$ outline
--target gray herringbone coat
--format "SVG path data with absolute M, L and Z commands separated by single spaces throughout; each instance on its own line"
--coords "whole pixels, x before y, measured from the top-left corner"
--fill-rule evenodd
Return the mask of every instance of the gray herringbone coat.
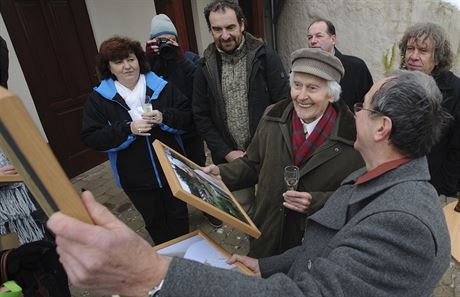
M 357 177 L 364 173 L 364 169 L 358 170 L 345 180 L 342 185 L 330 198 L 322 209 L 310 217 L 306 230 L 306 239 L 302 246 L 291 249 L 281 255 L 263 259 L 259 261 L 264 279 L 246 276 L 235 272 L 221 270 L 174 257 L 167 275 L 160 296 L 304 296 L 315 297 L 322 296 L 367 297 L 371 296 L 416 297 L 429 296 L 448 266 L 450 255 L 450 242 L 444 217 L 436 192 L 430 184 L 426 158 L 419 158 L 386 173 L 378 178 L 356 187 L 352 186 Z

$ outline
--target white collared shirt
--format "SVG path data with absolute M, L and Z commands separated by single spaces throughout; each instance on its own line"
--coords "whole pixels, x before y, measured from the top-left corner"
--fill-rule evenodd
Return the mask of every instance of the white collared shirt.
M 304 133 L 307 135 L 311 135 L 311 134 L 316 126 L 320 120 L 322 118 L 323 114 L 322 115 L 312 122 L 310 123 L 306 123 L 301 119 L 300 119 L 303 126 Z

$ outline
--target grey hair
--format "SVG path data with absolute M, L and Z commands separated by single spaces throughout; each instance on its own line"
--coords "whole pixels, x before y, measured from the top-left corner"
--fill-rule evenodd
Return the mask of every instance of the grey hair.
M 433 68 L 432 74 L 435 78 L 442 73 L 451 69 L 453 61 L 453 53 L 451 49 L 451 45 L 448 39 L 447 33 L 445 31 L 441 26 L 433 23 L 417 23 L 407 29 L 404 34 L 399 43 L 400 55 L 400 69 L 407 69 L 406 65 L 405 56 L 408 42 L 413 38 L 417 42 L 424 42 L 430 38 L 433 42 L 433 58 L 438 64 Z
M 334 98 L 333 102 L 337 102 L 340 98 L 340 95 L 342 91 L 340 84 L 334 80 L 327 80 L 328 94 L 330 96 Z M 290 86 L 292 86 L 294 76 L 294 72 L 290 72 L 289 77 Z
M 392 122 L 392 130 L 389 139 L 392 144 L 402 154 L 409 157 L 420 157 L 425 155 L 430 152 L 431 148 L 439 139 L 443 129 L 451 118 L 442 108 L 441 103 L 442 99 L 442 95 L 434 79 L 430 76 L 418 71 L 397 70 L 389 75 L 388 79 L 373 96 L 370 103 L 370 108 L 375 110 L 390 118 Z M 368 113 L 372 117 L 378 116 L 378 113 Z

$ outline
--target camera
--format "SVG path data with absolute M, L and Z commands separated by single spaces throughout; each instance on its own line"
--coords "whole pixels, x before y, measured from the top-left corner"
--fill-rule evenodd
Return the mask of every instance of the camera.
M 170 60 L 174 59 L 177 55 L 177 46 L 167 43 L 171 39 L 163 37 L 158 37 L 153 45 L 157 45 L 159 49 L 159 54 L 162 58 L 166 60 Z

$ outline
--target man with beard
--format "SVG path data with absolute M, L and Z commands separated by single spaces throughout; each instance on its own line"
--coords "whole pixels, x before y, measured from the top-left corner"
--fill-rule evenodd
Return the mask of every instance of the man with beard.
M 215 164 L 226 163 L 243 156 L 254 134 L 260 119 L 266 107 L 287 97 L 289 92 L 288 79 L 278 55 L 261 41 L 245 31 L 245 18 L 241 7 L 232 1 L 214 1 L 204 8 L 205 17 L 214 42 L 208 46 L 199 62 L 195 74 L 192 106 L 196 125 L 199 132 L 206 142 Z M 254 196 L 254 187 L 234 192 L 235 197 L 250 216 L 253 210 Z

